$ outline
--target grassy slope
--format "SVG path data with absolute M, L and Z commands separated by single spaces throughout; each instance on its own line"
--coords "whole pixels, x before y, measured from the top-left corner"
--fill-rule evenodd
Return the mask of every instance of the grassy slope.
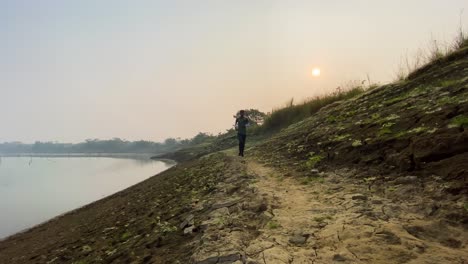
M 373 176 L 383 181 L 392 179 L 391 175 L 406 174 L 414 174 L 424 176 L 429 180 L 436 178 L 441 180 L 446 194 L 455 196 L 455 200 L 462 200 L 468 193 L 468 61 L 468 46 L 425 67 L 412 75 L 407 80 L 373 89 L 353 99 L 337 102 L 322 109 L 314 116 L 290 126 L 268 140 L 254 148 L 254 152 L 265 162 L 288 170 L 292 168 L 304 174 L 310 174 L 310 170 L 316 168 L 322 169 L 340 166 L 357 168 L 368 173 L 362 173 L 363 177 Z M 468 223 L 466 212 L 459 212 L 458 216 L 463 223 Z
M 335 103 L 324 108 L 312 117 L 292 125 L 256 148 L 261 153 L 271 153 L 272 158 L 281 162 L 277 157 L 283 158 L 285 162 L 292 161 L 303 161 L 302 165 L 312 156 L 321 157 L 330 164 L 377 165 L 384 169 L 393 169 L 397 167 L 402 171 L 423 170 L 432 168 L 433 163 L 463 156 L 468 147 L 465 143 L 468 109 L 468 46 L 446 58 L 433 64 L 424 71 L 406 81 L 379 87 L 352 99 Z M 443 176 L 454 176 L 452 172 L 446 171 Z

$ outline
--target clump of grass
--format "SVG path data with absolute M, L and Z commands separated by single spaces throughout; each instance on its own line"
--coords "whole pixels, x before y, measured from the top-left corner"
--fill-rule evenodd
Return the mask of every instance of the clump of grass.
M 333 217 L 329 215 L 325 215 L 325 216 L 314 217 L 313 220 L 320 223 L 325 221 L 326 220 L 331 220 L 332 218 Z
M 326 95 L 314 97 L 298 104 L 294 104 L 294 100 L 292 98 L 284 107 L 273 110 L 273 112 L 266 117 L 263 124 L 259 129 L 262 131 L 272 131 L 281 129 L 311 116 L 317 112 L 323 107 L 335 102 L 346 99 L 352 98 L 363 93 L 365 89 L 363 85 L 359 85 L 346 89 L 339 88 L 334 92 Z M 335 117 L 330 117 L 328 121 L 333 122 L 337 121 Z
M 306 167 L 310 169 L 316 168 L 315 167 L 323 158 L 324 157 L 320 155 L 316 155 L 314 152 L 310 152 L 312 153 L 309 153 L 309 158 L 306 162 Z
M 409 58 L 407 54 L 402 59 L 398 68 L 395 74 L 396 81 L 405 81 L 410 78 L 421 69 L 428 65 L 441 60 L 445 57 L 455 52 L 468 46 L 468 35 L 461 26 L 460 26 L 457 34 L 452 42 L 453 43 L 445 43 L 432 39 L 426 49 L 419 49 L 413 56 L 413 58 Z
M 454 79 L 456 80 L 445 80 L 440 82 L 440 84 L 443 88 L 444 87 L 454 86 L 461 83 L 461 80 L 460 80 Z
M 267 224 L 267 228 L 270 229 L 276 229 L 282 226 L 276 221 L 269 221 Z

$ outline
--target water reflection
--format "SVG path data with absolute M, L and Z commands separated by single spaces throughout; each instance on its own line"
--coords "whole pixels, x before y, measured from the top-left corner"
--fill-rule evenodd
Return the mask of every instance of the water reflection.
M 84 205 L 126 188 L 158 173 L 173 165 L 169 162 L 155 161 L 142 157 L 130 159 L 123 157 L 74 157 L 70 156 L 62 157 L 52 156 L 42 157 L 24 156 L 22 157 L 1 157 L 0 172 L 0 238 L 4 237 L 47 220 L 53 217 Z

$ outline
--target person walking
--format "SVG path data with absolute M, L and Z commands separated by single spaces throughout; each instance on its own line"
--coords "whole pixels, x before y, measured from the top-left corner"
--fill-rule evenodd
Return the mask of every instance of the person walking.
M 239 143 L 239 156 L 243 157 L 244 155 L 244 150 L 246 141 L 247 129 L 248 124 L 249 126 L 250 121 L 245 115 L 245 111 L 240 109 L 239 114 L 239 115 L 236 119 L 235 123 L 235 127 L 237 131 L 237 135 Z

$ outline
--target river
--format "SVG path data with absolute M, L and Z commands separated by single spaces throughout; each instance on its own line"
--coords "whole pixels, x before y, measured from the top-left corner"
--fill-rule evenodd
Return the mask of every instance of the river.
M 0 157 L 0 239 L 48 220 L 56 216 L 85 205 L 117 192 L 144 180 L 169 168 L 174 163 L 151 160 L 147 157 L 124 158 L 120 157 L 62 157 L 58 156 L 40 157 Z

